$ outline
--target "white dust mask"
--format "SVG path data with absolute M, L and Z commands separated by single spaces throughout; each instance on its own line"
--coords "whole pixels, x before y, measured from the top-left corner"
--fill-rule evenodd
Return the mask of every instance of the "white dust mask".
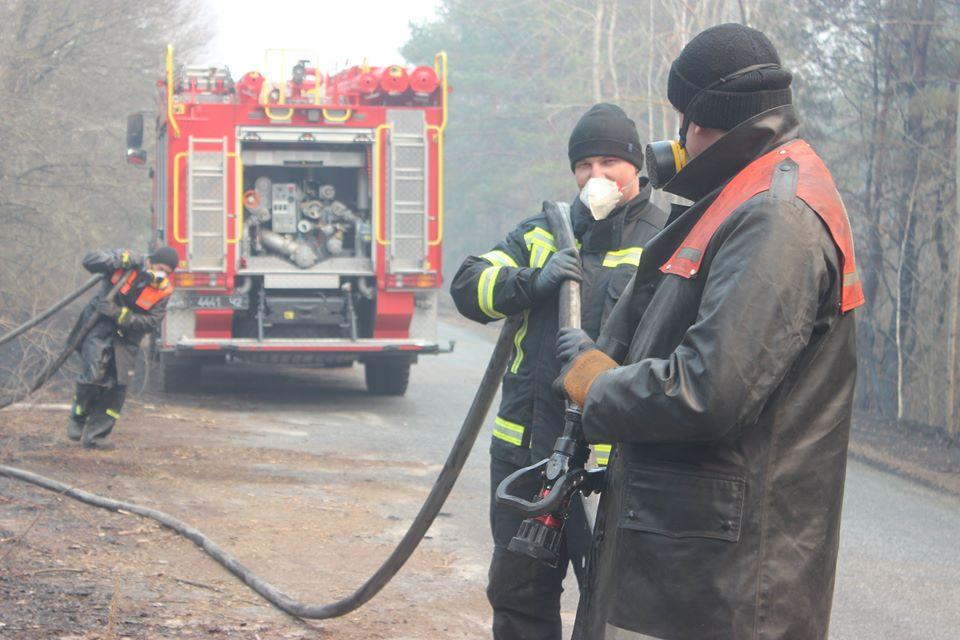
M 616 207 L 622 195 L 622 191 L 616 182 L 605 178 L 594 177 L 589 179 L 582 189 L 579 197 L 582 203 L 589 208 L 594 219 L 598 221 L 606 218 Z

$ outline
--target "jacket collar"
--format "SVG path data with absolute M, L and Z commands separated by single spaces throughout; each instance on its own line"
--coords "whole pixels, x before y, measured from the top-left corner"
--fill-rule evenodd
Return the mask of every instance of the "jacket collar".
M 582 243 L 582 253 L 602 253 L 620 248 L 621 241 L 625 225 L 632 223 L 649 209 L 652 188 L 647 177 L 640 177 L 640 190 L 637 196 L 612 211 L 608 217 L 600 221 L 594 220 L 587 207 L 577 197 L 571 206 L 571 212 L 574 234 Z
M 691 161 L 671 180 L 663 187 L 664 191 L 692 201 L 699 200 L 726 182 L 754 160 L 772 149 L 798 137 L 799 123 L 793 105 L 784 105 L 761 113 L 735 127 Z

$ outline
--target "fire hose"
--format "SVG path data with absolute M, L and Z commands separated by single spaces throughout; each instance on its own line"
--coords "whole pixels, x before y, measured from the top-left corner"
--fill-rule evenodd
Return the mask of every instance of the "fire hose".
M 521 324 L 521 316 L 512 316 L 504 323 L 476 393 L 442 469 L 421 508 L 398 545 L 376 571 L 350 595 L 329 604 L 313 605 L 298 601 L 258 576 L 197 529 L 174 517 L 156 509 L 100 496 L 22 469 L 0 464 L 0 475 L 23 481 L 67 496 L 87 504 L 113 511 L 127 511 L 154 520 L 191 541 L 263 598 L 286 613 L 305 619 L 327 619 L 342 616 L 355 610 L 373 598 L 396 574 L 411 556 L 432 524 L 450 493 L 471 451 L 511 359 L 514 337 Z M 588 452 L 579 427 L 579 408 L 568 403 L 563 436 L 558 440 L 552 457 L 512 474 L 497 489 L 496 500 L 528 515 L 511 545 L 511 549 L 554 563 L 569 502 L 578 491 L 584 493 L 598 489 L 602 473 L 582 469 Z M 552 202 L 543 205 L 559 249 L 575 246 L 568 211 Z M 42 372 L 26 395 L 36 390 L 58 369 L 100 318 L 95 315 L 80 327 L 74 327 L 64 352 Z M 580 300 L 578 283 L 567 281 L 560 289 L 561 326 L 579 326 Z M 509 494 L 510 485 L 523 473 L 540 473 L 544 479 L 544 489 L 534 503 Z M 111 300 L 126 280 L 128 274 L 116 284 L 108 295 Z
M 101 316 L 97 313 L 93 313 L 82 325 L 79 320 L 74 326 L 67 339 L 67 345 L 59 355 L 48 363 L 30 385 L 26 391 L 0 401 L 0 409 L 25 399 L 45 384 L 63 365 L 73 351 L 77 349 L 84 339 L 99 321 Z M 51 315 L 64 307 L 71 301 L 102 278 L 100 274 L 83 285 L 82 289 L 65 298 L 36 318 L 25 324 L 33 327 L 40 322 L 39 318 L 49 313 Z M 113 300 L 132 275 L 134 271 L 128 271 L 119 279 L 105 296 L 106 300 Z M 19 327 L 13 331 L 20 331 Z
M 511 357 L 514 337 L 521 323 L 521 316 L 514 316 L 507 319 L 501 331 L 477 391 L 450 452 L 428 496 L 399 544 L 374 574 L 350 595 L 330 604 L 312 605 L 298 601 L 256 575 L 198 530 L 175 518 L 158 510 L 99 496 L 15 467 L 0 465 L 0 474 L 54 491 L 88 504 L 113 511 L 127 511 L 156 521 L 190 540 L 266 600 L 286 613 L 305 619 L 329 619 L 352 612 L 370 600 L 392 579 L 413 553 L 435 519 L 460 474 L 496 394 Z
M 6 334 L 0 337 L 0 346 L 12 340 L 32 328 L 40 324 L 55 314 L 68 305 L 103 279 L 103 274 L 98 274 L 93 276 L 76 290 L 54 304 L 42 313 L 18 326 Z

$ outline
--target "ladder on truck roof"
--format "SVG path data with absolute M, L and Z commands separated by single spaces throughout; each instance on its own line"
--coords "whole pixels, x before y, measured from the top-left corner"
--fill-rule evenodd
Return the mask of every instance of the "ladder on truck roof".
M 195 138 L 191 136 L 188 140 L 187 173 L 187 207 L 188 245 L 187 256 L 188 268 L 192 271 L 224 271 L 227 251 L 226 220 L 227 196 L 227 178 L 226 174 L 228 150 L 226 137 L 218 139 Z M 219 145 L 218 149 L 196 150 L 197 143 L 207 146 Z
M 388 188 L 389 206 L 387 227 L 390 239 L 388 256 L 390 272 L 421 272 L 425 270 L 428 247 L 427 239 L 428 229 L 427 202 L 428 183 L 427 178 L 427 149 L 424 116 L 421 110 L 398 110 L 387 110 L 387 120 L 391 126 L 388 162 L 390 181 Z

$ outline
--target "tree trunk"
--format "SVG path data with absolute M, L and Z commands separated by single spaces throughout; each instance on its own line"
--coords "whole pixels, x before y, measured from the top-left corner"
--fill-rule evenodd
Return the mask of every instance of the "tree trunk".
M 953 269 L 951 275 L 951 288 L 950 305 L 951 311 L 950 332 L 948 338 L 948 385 L 946 403 L 946 428 L 948 433 L 954 436 L 960 434 L 960 426 L 957 421 L 956 413 L 957 377 L 957 353 L 958 331 L 960 331 L 960 83 L 956 86 L 957 104 L 955 127 L 955 216 L 954 220 Z
M 592 57 L 593 101 L 594 104 L 601 102 L 602 98 L 601 81 L 602 74 L 601 59 L 601 48 L 604 12 L 604 0 L 597 0 L 594 21 L 594 32 Z

